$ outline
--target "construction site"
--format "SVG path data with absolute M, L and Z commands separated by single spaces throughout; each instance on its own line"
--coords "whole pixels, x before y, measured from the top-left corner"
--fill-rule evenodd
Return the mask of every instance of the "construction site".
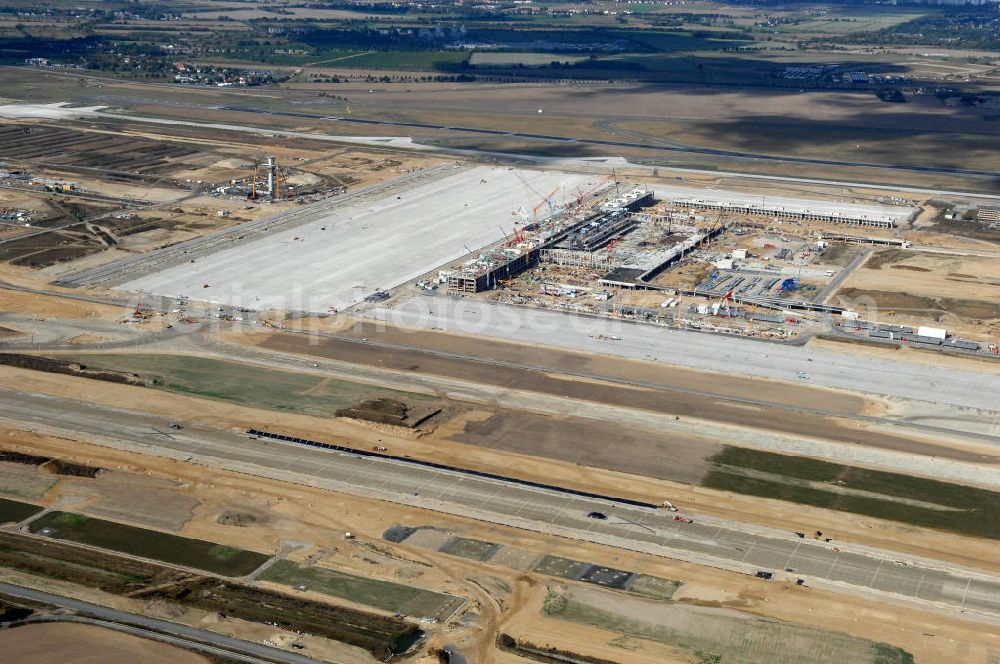
M 775 199 L 770 203 L 749 203 L 747 197 L 704 189 L 698 199 L 687 189 L 621 183 L 616 179 L 561 204 L 550 194 L 528 214 L 519 209 L 521 223 L 507 240 L 472 254 L 436 273 L 438 278 L 417 283 L 424 290 L 442 288 L 454 293 L 473 294 L 501 303 L 639 321 L 675 327 L 781 339 L 821 328 L 831 316 L 857 319 L 850 307 L 829 303 L 828 299 L 877 246 L 907 249 L 910 243 L 899 235 L 908 229 L 921 210 L 911 206 L 832 205 L 819 201 Z M 972 351 L 975 347 L 956 339 L 954 347 Z
M 728 663 L 994 664 L 1000 615 L 997 423 L 1000 253 L 988 241 L 944 232 L 955 210 L 972 210 L 974 201 L 865 185 L 827 185 L 675 170 L 617 159 L 512 158 L 393 137 L 330 136 L 316 118 L 281 109 L 281 129 L 163 125 L 97 112 L 80 122 L 31 119 L 0 124 L 12 146 L 0 167 L 0 525 L 0 619 L 24 623 L 1 632 L 0 648 L 26 654 L 40 638 L 102 652 L 114 634 L 169 648 L 161 660 L 206 664 L 212 658 L 294 664 L 387 662 L 661 664 Z M 259 90 L 212 92 L 250 105 Z
M 292 197 L 288 171 L 272 155 L 250 163 L 250 177 L 214 189 L 211 196 L 278 206 L 295 199 L 300 205 L 272 215 L 131 256 L 64 273 L 57 283 L 67 286 L 97 286 L 212 303 L 244 319 L 272 319 L 289 313 L 326 315 L 389 306 L 421 292 L 435 291 L 494 302 L 685 329 L 782 340 L 824 332 L 854 337 L 868 326 L 940 327 L 941 317 L 932 310 L 902 312 L 887 299 L 881 308 L 849 297 L 853 275 L 881 251 L 909 251 L 922 209 L 909 198 L 836 204 L 821 200 L 770 197 L 753 202 L 744 194 L 657 184 L 616 176 L 443 163 L 411 172 L 388 186 L 378 185 L 305 202 Z M 949 319 L 951 330 L 936 349 L 994 355 L 995 331 Z M 922 343 L 921 334 L 908 337 L 867 336 L 874 343 Z

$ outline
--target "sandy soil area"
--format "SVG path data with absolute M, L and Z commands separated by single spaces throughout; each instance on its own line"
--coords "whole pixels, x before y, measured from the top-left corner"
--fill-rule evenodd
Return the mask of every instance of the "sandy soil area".
M 0 646 L 7 661 L 22 664 L 63 664 L 68 661 L 77 664 L 105 664 L 109 662 L 142 662 L 146 664 L 207 664 L 209 660 L 195 652 L 91 625 L 64 623 L 32 624 L 5 631 L 0 635 Z
M 113 320 L 128 314 L 128 310 L 123 307 L 117 307 L 74 299 L 8 290 L 0 288 L 0 310 L 22 314 L 35 315 L 42 318 L 49 317 L 54 318 L 77 319 L 99 318 L 105 320 Z
M 210 427 L 223 427 L 276 429 L 288 434 L 350 443 L 362 449 L 384 444 L 393 453 L 450 464 L 460 458 L 463 467 L 512 475 L 520 478 L 647 501 L 668 500 L 698 513 L 804 532 L 822 530 L 836 538 L 1000 572 L 994 542 L 958 536 L 877 519 L 638 476 L 510 451 L 465 444 L 452 439 L 468 420 L 489 417 L 489 411 L 474 412 L 442 426 L 431 434 L 414 438 L 413 431 L 340 419 L 336 420 L 253 409 L 140 388 L 0 367 L 0 385 L 72 398 L 80 398 L 117 407 L 161 414 L 166 421 L 183 419 L 195 426 L 200 418 Z M 0 430 L 8 432 L 5 444 L 19 443 L 24 446 L 54 445 L 59 455 L 68 455 L 82 462 L 121 471 L 165 473 L 172 477 L 189 467 L 173 461 L 134 456 L 124 463 L 115 451 L 71 442 L 50 441 L 5 425 Z M 211 539 L 215 520 L 202 532 L 196 515 L 214 508 L 202 503 L 182 532 Z M 264 551 L 272 550 L 275 541 L 242 540 L 243 535 L 252 537 L 252 529 L 235 529 L 239 545 Z M 136 515 L 139 524 L 166 517 L 158 514 Z M 345 520 L 334 532 L 356 529 L 357 524 Z M 252 489 L 238 498 L 240 504 L 250 501 L 258 490 Z M 349 511 L 350 499 L 341 497 L 338 508 Z M 304 539 L 292 529 L 287 534 L 289 539 Z
M 522 390 L 664 413 L 675 416 L 723 422 L 732 425 L 933 456 L 940 456 L 978 462 L 983 460 L 982 453 L 886 432 L 866 429 L 828 415 L 773 409 L 765 404 L 745 404 L 719 399 L 713 394 L 691 393 L 699 381 L 684 382 L 690 372 L 671 375 L 677 369 L 646 365 L 640 374 L 656 371 L 655 383 L 668 389 L 648 389 L 514 367 L 472 361 L 395 347 L 381 347 L 328 338 L 320 340 L 290 335 L 273 334 L 258 336 L 238 336 L 245 343 L 259 342 L 262 348 L 370 365 L 392 370 L 434 374 L 506 389 Z M 756 398 L 772 403 L 791 403 L 795 405 L 813 400 L 814 408 L 829 410 L 837 405 L 839 393 L 830 391 L 827 399 L 820 401 L 825 392 L 754 379 L 715 376 L 718 385 L 725 381 L 740 387 L 724 389 L 722 394 L 754 390 Z M 565 353 L 556 350 L 519 347 L 524 350 L 516 361 L 530 364 L 534 353 L 542 366 L 573 372 L 586 371 L 591 361 L 599 373 L 603 366 L 626 362 L 592 355 Z M 485 344 L 469 337 L 441 335 L 452 343 L 449 352 L 489 359 L 502 342 Z M 854 397 L 844 397 L 848 412 L 870 402 Z M 616 377 L 623 373 L 613 369 L 604 375 Z M 406 339 L 420 336 L 407 333 Z
M 912 324 L 947 328 L 956 335 L 966 334 L 992 340 L 1000 335 L 1000 258 L 943 255 L 928 253 L 890 250 L 874 254 L 842 284 L 834 297 L 874 301 L 875 320 L 903 321 Z
M 571 542 L 400 506 L 389 508 L 382 503 L 185 464 L 161 463 L 152 459 L 75 442 L 19 433 L 35 450 L 81 456 L 107 467 L 127 466 L 130 473 L 181 480 L 203 503 L 182 533 L 264 551 L 272 549 L 279 538 L 310 543 L 292 556 L 298 560 L 318 557 L 325 565 L 398 580 L 403 573 L 417 586 L 457 593 L 471 599 L 470 609 L 478 614 L 439 627 L 430 644 L 454 643 L 473 661 L 486 664 L 512 661 L 509 657 L 495 654 L 492 645 L 495 632 L 503 631 L 538 644 L 565 646 L 567 650 L 597 655 L 605 654 L 614 661 L 669 662 L 670 649 L 641 641 L 623 650 L 616 634 L 550 620 L 538 615 L 549 578 L 403 545 L 390 545 L 380 538 L 385 528 L 395 523 L 435 526 L 467 536 L 682 581 L 678 600 L 732 608 L 885 641 L 912 651 L 919 662 L 957 661 L 986 664 L 998 637 L 982 626 L 943 615 L 875 601 L 871 599 L 755 579 L 702 567 L 578 542 Z M 247 507 L 266 517 L 250 527 L 220 527 L 216 521 L 222 511 Z M 253 631 L 230 620 L 220 628 L 255 638 L 274 638 L 274 628 Z M 213 628 L 214 619 L 191 612 L 183 621 Z M 135 602 L 102 596 L 95 599 L 136 610 Z M 482 583 L 485 576 L 501 579 L 512 591 L 496 593 L 497 584 Z M 346 542 L 340 534 L 349 528 L 358 538 Z M 935 545 L 954 550 L 956 544 L 940 542 Z
M 792 388 L 786 384 L 765 379 L 741 380 L 728 376 L 607 356 L 596 353 L 584 353 L 535 347 L 493 339 L 485 342 L 480 338 L 464 335 L 404 328 L 383 324 L 376 326 L 367 321 L 350 327 L 344 326 L 342 334 L 356 339 L 367 338 L 385 343 L 406 345 L 411 347 L 546 368 L 561 372 L 587 374 L 667 386 L 681 386 L 688 390 L 707 392 L 740 398 L 760 398 L 766 391 L 786 405 L 852 413 L 877 414 L 885 407 L 879 402 L 852 394 L 796 385 Z

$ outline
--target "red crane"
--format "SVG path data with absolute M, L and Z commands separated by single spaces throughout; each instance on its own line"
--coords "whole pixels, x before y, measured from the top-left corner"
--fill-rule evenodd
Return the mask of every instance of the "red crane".
M 613 251 L 616 244 L 620 241 L 624 240 L 624 237 L 618 237 L 610 240 L 608 247 L 609 252 L 608 257 L 609 263 L 613 258 Z

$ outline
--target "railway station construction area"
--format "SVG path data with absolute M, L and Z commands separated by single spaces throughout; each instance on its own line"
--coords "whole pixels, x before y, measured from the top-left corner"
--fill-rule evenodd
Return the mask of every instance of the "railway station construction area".
M 0 134 L 11 154 L 0 159 L 0 512 L 0 621 L 23 621 L 0 646 L 24 653 L 26 637 L 78 640 L 89 653 L 113 624 L 119 653 L 158 634 L 157 661 L 184 647 L 194 664 L 228 653 L 240 661 L 363 664 L 378 662 L 764 664 L 996 664 L 1000 655 L 1000 239 L 989 225 L 993 195 L 681 168 L 622 156 L 503 154 L 443 140 L 440 126 L 362 123 L 309 107 L 343 100 L 301 96 L 301 114 L 247 90 L 186 88 L 184 105 L 123 102 L 147 88 L 101 90 L 102 104 L 3 106 Z

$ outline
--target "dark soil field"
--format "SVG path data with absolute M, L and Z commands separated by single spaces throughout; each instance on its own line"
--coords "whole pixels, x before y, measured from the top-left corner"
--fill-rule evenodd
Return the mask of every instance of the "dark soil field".
M 363 648 L 382 661 L 392 654 L 404 652 L 420 639 L 423 633 L 419 628 L 400 619 L 361 612 L 356 610 L 319 603 L 277 593 L 219 581 L 214 579 L 201 578 L 182 582 L 168 587 L 155 588 L 138 596 L 147 599 L 162 599 L 261 623 L 274 623 L 283 627 L 329 638 Z
M 189 575 L 172 569 L 102 552 L 89 550 L 55 541 L 45 541 L 12 533 L 0 532 L 0 567 L 18 570 L 39 576 L 71 582 L 115 594 L 123 594 L 150 586 L 174 582 Z
M 482 422 L 468 422 L 463 433 L 453 437 L 456 441 L 497 450 L 544 457 L 594 467 L 691 484 L 699 484 L 711 468 L 706 459 L 722 450 L 722 445 L 713 442 L 683 437 L 668 436 L 660 432 L 632 428 L 597 419 L 547 417 L 529 413 L 499 413 Z
M 0 524 L 9 522 L 16 523 L 21 521 L 39 512 L 43 509 L 41 506 L 23 502 L 0 498 Z
M 169 144 L 128 136 L 116 136 L 67 128 L 44 126 L 0 125 L 0 142 L 4 145 L 5 157 L 23 161 L 30 160 L 49 166 L 74 166 L 121 172 L 122 175 L 153 172 L 167 166 L 176 169 L 179 159 L 197 153 L 196 149 L 184 145 Z
M 142 562 L 108 552 L 95 551 L 55 541 L 45 541 L 23 535 L 0 531 L 0 568 L 9 568 L 39 576 L 67 581 L 117 595 L 150 599 L 165 599 L 178 605 L 222 612 L 230 617 L 261 623 L 274 623 L 288 629 L 307 632 L 366 649 L 382 660 L 391 652 L 402 652 L 423 636 L 420 629 L 399 619 L 367 613 L 208 578 L 196 576 L 151 563 Z
M 263 564 L 269 557 L 265 554 L 243 550 L 206 541 L 193 539 L 65 512 L 56 511 L 48 514 L 29 525 L 31 532 L 62 540 L 67 540 L 132 555 L 203 570 L 228 576 L 239 576 L 247 574 Z
M 793 388 L 765 381 L 714 377 L 698 373 L 617 360 L 609 361 L 597 357 L 490 341 L 486 343 L 458 336 L 440 335 L 438 342 L 448 344 L 450 353 L 463 353 L 462 358 L 421 350 L 380 347 L 371 343 L 360 344 L 335 338 L 324 339 L 317 345 L 309 338 L 290 335 L 269 335 L 261 345 L 266 348 L 305 355 L 335 358 L 340 361 L 377 366 L 381 368 L 441 375 L 507 389 L 523 390 L 651 411 L 671 415 L 721 421 L 735 425 L 946 458 L 984 462 L 982 455 L 846 425 L 832 416 L 771 407 L 769 403 L 816 404 L 813 408 L 827 410 L 843 407 L 849 414 L 865 402 L 861 399 L 797 386 Z M 638 388 L 606 382 L 559 378 L 557 373 L 479 362 L 471 356 L 491 358 L 515 352 L 515 361 L 576 372 L 594 371 L 612 377 L 627 375 L 630 368 L 638 366 L 636 378 L 649 378 L 662 388 Z M 703 385 L 719 386 L 721 394 L 743 393 L 744 388 L 768 403 L 750 404 L 731 401 L 717 393 L 700 394 L 687 391 L 699 389 Z M 403 334 L 404 343 L 420 343 L 426 336 L 419 334 Z M 647 441 L 635 453 L 652 458 Z M 573 450 L 580 444 L 577 438 L 568 443 Z M 721 387 L 722 382 L 729 382 L 732 387 Z
M 49 233 L 6 242 L 0 246 L 0 260 L 10 261 L 13 265 L 40 268 L 75 259 L 103 251 L 107 247 L 94 236 L 85 232 L 57 231 Z

